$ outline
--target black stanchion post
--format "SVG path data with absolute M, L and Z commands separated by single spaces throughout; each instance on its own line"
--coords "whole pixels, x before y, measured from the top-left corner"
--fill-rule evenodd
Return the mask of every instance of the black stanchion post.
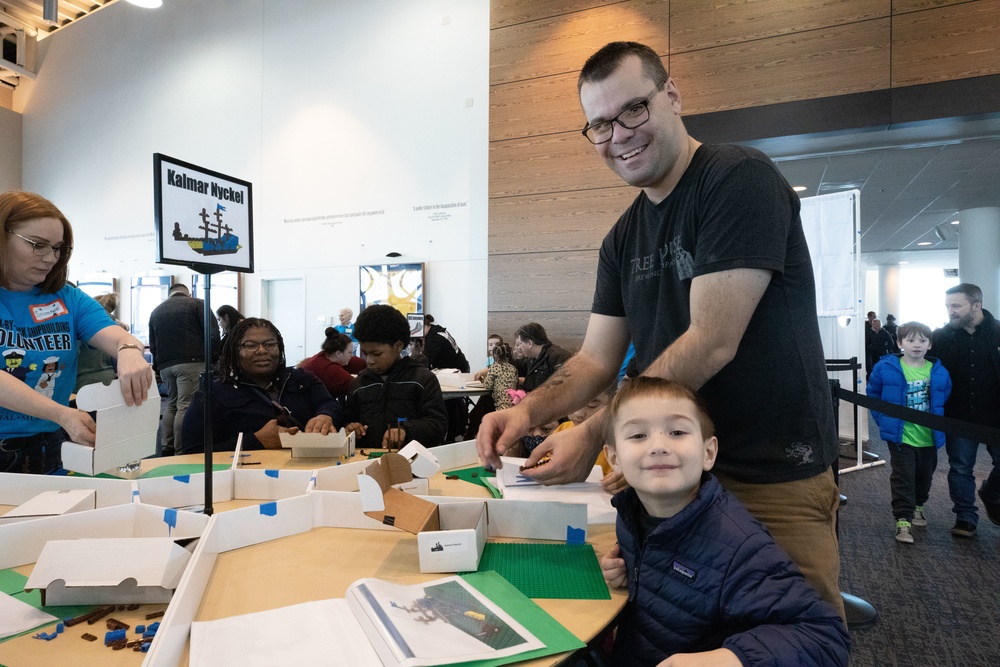
M 212 366 L 212 339 L 211 335 L 212 319 L 211 296 L 211 275 L 222 270 L 208 265 L 194 265 L 193 268 L 204 276 L 204 350 L 205 368 L 201 376 L 201 387 L 203 392 L 205 409 L 204 410 L 203 436 L 205 460 L 205 489 L 204 514 L 210 517 L 213 513 L 213 457 L 214 443 L 211 419 L 213 373 Z

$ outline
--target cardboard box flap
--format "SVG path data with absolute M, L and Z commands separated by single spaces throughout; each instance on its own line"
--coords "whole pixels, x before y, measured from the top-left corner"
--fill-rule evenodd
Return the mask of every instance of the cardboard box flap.
M 176 587 L 192 553 L 180 543 L 170 538 L 99 538 L 97 539 L 61 540 L 49 541 L 43 549 L 24 589 L 47 588 L 57 580 L 65 587 L 116 587 L 120 585 L 140 587 L 154 586 L 172 589 Z M 190 546 L 190 540 L 183 540 Z
M 6 519 L 54 516 L 79 511 L 96 508 L 96 493 L 94 489 L 64 489 L 58 490 L 44 491 L 11 510 L 2 518 Z
M 382 523 L 393 526 L 414 534 L 424 530 L 439 530 L 440 522 L 437 504 L 391 487 L 391 485 L 412 481 L 413 477 L 410 468 L 410 463 L 404 457 L 394 453 L 386 453 L 358 476 L 359 489 L 362 499 L 362 506 L 364 514 Z
M 399 451 L 399 455 L 407 459 L 410 464 L 411 473 L 415 477 L 427 479 L 431 477 L 439 471 L 441 467 L 437 457 L 432 452 L 417 441 L 413 440 Z

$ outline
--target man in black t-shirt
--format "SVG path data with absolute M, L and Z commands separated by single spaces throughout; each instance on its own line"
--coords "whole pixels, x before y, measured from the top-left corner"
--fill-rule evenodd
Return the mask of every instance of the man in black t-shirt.
M 499 457 L 529 426 L 566 413 L 585 403 L 613 380 L 631 338 L 638 371 L 682 382 L 700 391 L 716 424 L 720 445 L 714 473 L 766 526 L 824 598 L 844 613 L 838 584 L 839 564 L 834 520 L 839 497 L 831 468 L 838 455 L 830 392 L 818 326 L 813 273 L 799 214 L 800 201 L 771 161 L 759 151 L 737 146 L 704 146 L 688 135 L 681 119 L 681 96 L 656 53 L 639 43 L 619 42 L 607 45 L 588 60 L 579 77 L 581 103 L 588 122 L 583 132 L 612 171 L 642 191 L 606 237 L 600 249 L 596 291 L 583 349 L 515 408 L 486 417 L 476 444 L 483 462 L 497 466 Z M 603 443 L 603 419 L 593 419 L 553 436 L 526 461 L 529 467 L 551 451 L 551 461 L 524 474 L 549 484 L 583 480 Z

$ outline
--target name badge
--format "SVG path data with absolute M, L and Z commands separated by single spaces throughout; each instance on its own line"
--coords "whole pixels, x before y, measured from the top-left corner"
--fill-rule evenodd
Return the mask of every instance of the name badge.
M 39 323 L 57 317 L 68 314 L 68 310 L 61 298 L 48 304 L 36 305 L 32 305 L 30 308 L 34 322 Z

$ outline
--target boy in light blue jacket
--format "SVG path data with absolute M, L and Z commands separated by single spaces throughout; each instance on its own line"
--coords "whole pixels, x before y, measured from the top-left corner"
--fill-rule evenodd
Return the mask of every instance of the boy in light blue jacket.
M 933 475 L 937 464 L 937 449 L 945 444 L 944 433 L 872 411 L 882 438 L 888 444 L 892 469 L 890 480 L 893 513 L 896 523 L 895 540 L 907 544 L 914 543 L 911 526 L 927 526 L 923 508 L 928 499 Z M 908 322 L 899 326 L 897 332 L 901 353 L 885 356 L 874 366 L 867 385 L 867 392 L 869 396 L 910 408 L 941 415 L 952 388 L 952 382 L 947 371 L 939 361 L 925 355 L 931 347 L 932 332 L 929 327 L 919 322 Z

